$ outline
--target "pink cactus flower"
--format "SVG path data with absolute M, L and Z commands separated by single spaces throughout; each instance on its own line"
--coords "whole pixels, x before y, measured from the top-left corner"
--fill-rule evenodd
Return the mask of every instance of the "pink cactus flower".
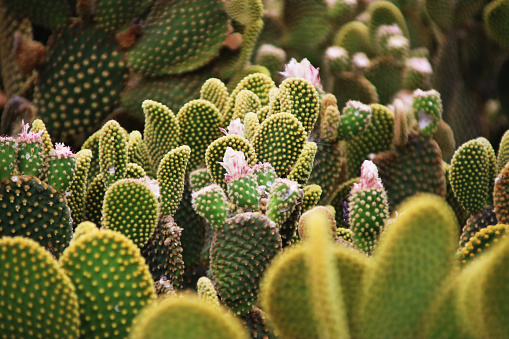
M 43 130 L 41 130 L 35 133 L 33 132 L 29 132 L 30 127 L 29 123 L 24 124 L 24 120 L 22 120 L 22 131 L 19 135 L 18 141 L 21 142 L 33 143 L 38 142 L 42 142 L 42 136 Z
M 285 66 L 285 72 L 278 72 L 282 75 L 287 78 L 292 78 L 290 77 L 299 78 L 303 78 L 310 82 L 314 87 L 321 91 L 323 90 L 320 78 L 319 72 L 319 68 L 315 68 L 305 57 L 299 64 L 293 57 L 290 62 Z
M 373 162 L 369 160 L 365 160 L 361 167 L 361 174 L 360 181 L 354 184 L 352 189 L 352 193 L 356 193 L 361 191 L 377 189 L 383 189 L 382 182 L 378 175 L 378 170 L 376 166 Z
M 225 168 L 227 172 L 225 175 L 225 180 L 229 181 L 237 179 L 249 173 L 250 168 L 246 159 L 245 154 L 241 151 L 234 151 L 231 147 L 227 147 L 223 158 L 223 162 L 218 163 Z
M 226 135 L 238 135 L 242 137 L 244 137 L 244 125 L 241 123 L 240 118 L 238 118 L 231 122 L 227 128 L 227 132 L 224 128 L 220 128 L 221 132 L 225 134 Z
M 66 158 L 70 157 L 74 155 L 71 150 L 69 146 L 66 146 L 62 143 L 56 143 L 53 151 L 53 155 L 57 156 L 59 158 Z

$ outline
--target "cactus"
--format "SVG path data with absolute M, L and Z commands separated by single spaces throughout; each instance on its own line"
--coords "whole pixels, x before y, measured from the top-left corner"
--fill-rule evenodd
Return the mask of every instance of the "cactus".
M 197 284 L 197 289 L 198 297 L 208 303 L 220 309 L 220 305 L 217 293 L 212 282 L 209 278 L 205 277 L 199 277 Z
M 68 199 L 68 204 L 71 211 L 71 215 L 75 225 L 78 225 L 85 220 L 84 208 L 85 202 L 85 196 L 87 187 L 87 183 L 92 157 L 92 152 L 87 149 L 83 149 L 76 154 L 76 169 L 74 173 L 74 179 L 69 189 L 70 195 Z
M 193 207 L 196 212 L 207 220 L 211 224 L 214 229 L 218 229 L 223 226 L 227 216 L 227 208 L 228 202 L 223 190 L 218 185 L 214 184 L 205 187 L 194 193 L 193 194 Z
M 486 227 L 481 229 L 470 238 L 461 251 L 461 255 L 460 262 L 463 264 L 467 264 L 473 259 L 478 256 L 485 251 L 490 249 L 491 247 L 502 239 L 506 237 L 506 233 L 508 230 L 509 226 L 504 224 L 498 224 Z
M 267 208 L 267 217 L 279 226 L 281 226 L 290 216 L 294 209 L 302 200 L 304 193 L 297 182 L 286 179 L 277 178 L 272 185 Z
M 88 221 L 87 221 L 80 223 L 75 229 L 73 234 L 73 238 L 71 240 L 70 245 L 74 243 L 78 239 L 83 236 L 89 234 L 93 232 L 99 231 L 99 229 L 96 224 L 93 223 Z
M 30 125 L 22 123 L 22 131 L 17 140 L 17 164 L 20 172 L 26 175 L 31 175 L 42 179 L 44 172 L 43 173 L 44 165 L 43 167 L 44 156 L 42 138 L 41 136 L 42 132 L 35 133 L 29 131 Z
M 145 172 L 148 176 L 152 177 L 156 176 L 154 169 L 154 167 L 151 163 L 147 147 L 139 131 L 132 131 L 129 135 L 128 153 L 129 159 L 128 158 L 129 163 L 133 163 L 139 165 Z
M 487 34 L 502 47 L 509 48 L 509 41 L 506 36 L 505 32 L 506 30 L 506 23 L 509 16 L 509 3 L 505 0 L 498 0 L 490 2 L 484 9 L 483 12 L 483 17 L 485 24 Z
M 147 175 L 143 168 L 139 165 L 135 163 L 128 163 L 126 169 L 126 173 L 125 178 L 137 179 L 142 178 L 147 176 Z
M 186 170 L 190 160 L 191 149 L 187 146 L 182 146 L 167 153 L 161 161 L 157 174 L 158 182 L 159 180 L 161 199 L 161 213 L 167 215 L 174 215 L 181 200 L 184 188 L 184 182 Z
M 211 272 L 221 299 L 233 312 L 241 316 L 248 314 L 256 301 L 259 281 L 270 262 L 281 248 L 281 238 L 274 223 L 264 216 L 256 212 L 241 213 L 232 218 L 226 220 L 224 226 L 216 230 L 211 247 Z M 234 238 L 237 244 L 232 249 L 237 253 L 236 257 L 231 257 L 232 245 Z
M 48 184 L 61 193 L 65 192 L 70 188 L 71 184 L 74 180 L 76 162 L 75 155 L 71 152 L 70 147 L 57 143 L 52 151 L 50 151 L 48 162 L 48 167 L 46 176 Z
M 155 291 L 149 270 L 137 246 L 126 237 L 117 232 L 109 230 L 102 230 L 87 234 L 79 238 L 65 251 L 60 260 L 60 266 L 75 286 L 78 297 L 81 324 L 80 331 L 80 337 L 106 337 L 111 336 L 126 337 L 130 331 L 132 322 L 136 314 L 145 306 L 155 299 Z M 88 254 L 94 253 L 93 257 Z
M 0 269 L 4 283 L 0 290 L 3 296 L 0 305 L 0 320 L 1 338 L 79 338 L 80 322 L 76 290 L 68 276 L 62 271 L 57 262 L 46 250 L 34 241 L 26 238 L 5 236 L 0 239 Z M 23 279 L 20 278 L 20 267 L 23 267 Z
M 260 121 L 259 117 L 255 113 L 251 112 L 248 112 L 244 118 L 244 134 L 245 138 L 251 141 L 253 140 L 254 136 L 257 132 L 260 125 L 259 121 Z
M 252 112 L 258 112 L 261 108 L 261 104 L 260 100 L 256 94 L 248 90 L 241 90 L 237 95 L 235 101 L 234 112 L 232 120 L 239 119 L 243 122 L 245 117 L 247 113 Z
M 0 182 L 10 178 L 12 174 L 14 174 L 17 169 L 16 158 L 16 140 L 11 137 L 0 137 Z
M 189 173 L 189 182 L 193 192 L 199 191 L 201 189 L 213 183 L 212 179 L 207 169 L 208 168 L 200 168 Z
M 127 170 L 128 156 L 128 143 L 127 136 L 118 122 L 113 120 L 108 122 L 102 127 L 99 142 L 99 153 L 100 169 L 102 176 L 103 183 L 107 187 L 119 180 L 124 178 Z
M 496 179 L 493 194 L 494 204 L 496 216 L 497 220 L 501 223 L 507 223 L 509 220 L 509 206 L 507 205 L 508 185 L 508 175 L 509 167 L 507 164 L 501 171 Z
M 495 212 L 491 206 L 485 206 L 482 211 L 482 212 L 471 215 L 467 220 L 462 230 L 459 244 L 460 248 L 465 246 L 474 235 L 482 229 L 486 228 L 488 226 L 492 226 L 498 223 L 497 217 Z
M 308 135 L 311 132 L 318 117 L 319 111 L 319 97 L 314 85 L 307 80 L 302 78 L 288 78 L 282 82 L 279 88 L 279 97 L 281 104 L 281 111 L 283 112 L 292 113 L 301 123 Z
M 348 140 L 363 132 L 366 128 L 370 126 L 372 116 L 370 107 L 361 103 L 357 101 L 348 101 L 345 106 L 343 110 L 343 114 L 339 118 L 337 129 L 337 137 L 341 140 Z
M 313 142 L 306 142 L 297 161 L 291 171 L 288 175 L 288 179 L 295 181 L 302 185 L 306 184 L 313 168 L 313 164 L 317 150 L 317 145 Z
M 320 199 L 322 192 L 322 190 L 320 186 L 315 184 L 311 184 L 303 187 L 304 194 L 302 200 L 302 213 L 304 213 L 313 208 L 317 205 Z
M 413 95 L 413 111 L 416 119 L 419 123 L 421 134 L 425 136 L 431 136 L 436 131 L 438 123 L 441 119 L 443 110 L 440 95 L 437 91 L 433 90 L 427 91 L 416 90 Z
M 215 105 L 217 109 L 222 113 L 224 109 L 228 98 L 228 91 L 224 83 L 220 79 L 214 78 L 210 78 L 203 84 L 200 90 L 200 99 L 206 100 L 210 102 Z

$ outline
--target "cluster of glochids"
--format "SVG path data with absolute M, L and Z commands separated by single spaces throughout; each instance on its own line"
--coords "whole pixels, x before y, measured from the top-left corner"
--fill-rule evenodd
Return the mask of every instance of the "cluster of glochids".
M 503 321 L 506 293 L 498 293 L 508 272 L 499 269 L 506 261 L 509 244 L 504 238 L 508 212 L 509 176 L 507 136 L 502 140 L 498 156 L 484 137 L 469 141 L 456 150 L 449 165 L 443 161 L 441 149 L 451 148 L 447 133 L 440 134 L 442 107 L 439 92 L 415 90 L 410 109 L 397 101 L 390 107 L 349 100 L 340 113 L 335 96 L 317 91 L 318 71 L 307 63 L 291 63 L 283 74 L 289 77 L 277 88 L 269 76 L 258 73 L 245 76 L 231 93 L 219 79 L 210 79 L 201 87 L 201 99 L 190 101 L 175 115 L 168 107 L 148 99 L 142 105 L 146 120 L 143 137 L 139 131 L 128 132 L 112 119 L 87 140 L 76 156 L 60 144 L 54 147 L 42 121 L 35 121 L 30 133 L 26 124 L 19 138 L 2 137 L 0 199 L 4 213 L 0 214 L 0 273 L 6 283 L 0 289 L 0 327 L 2 337 L 117 337 L 146 338 L 154 336 L 200 338 L 286 337 L 290 338 L 461 337 L 468 333 L 477 338 L 504 337 L 509 330 Z M 185 272 L 199 278 L 196 286 L 199 298 L 179 292 L 185 287 Z M 482 326 L 473 326 L 469 316 L 471 307 L 483 309 Z M 202 221 L 209 225 L 207 241 L 193 236 Z M 207 257 L 208 278 L 198 270 L 202 253 Z M 458 222 L 464 227 L 457 256 Z M 472 299 L 470 291 L 482 291 Z

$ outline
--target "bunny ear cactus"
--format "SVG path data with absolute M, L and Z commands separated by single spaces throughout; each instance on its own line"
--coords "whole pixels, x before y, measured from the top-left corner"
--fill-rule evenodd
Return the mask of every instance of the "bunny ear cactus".
M 155 177 L 154 167 L 151 163 L 147 148 L 142 136 L 139 131 L 132 131 L 129 136 L 128 153 L 130 163 L 134 163 L 140 166 L 146 172 L 149 177 Z
M 100 172 L 99 149 L 99 145 L 101 130 L 98 130 L 89 137 L 82 145 L 81 149 L 88 149 L 92 152 L 92 156 L 89 173 L 87 180 L 87 185 L 89 185 L 92 181 Z
M 47 174 L 46 175 L 48 184 L 61 193 L 66 192 L 69 188 L 74 179 L 76 162 L 75 154 L 72 153 L 69 146 L 59 143 L 57 143 L 54 148 L 49 154 Z
M 64 0 L 59 0 L 55 1 L 50 4 L 45 4 L 44 1 L 34 0 L 30 0 L 14 1 L 8 0 L 4 3 L 14 11 L 27 17 L 34 24 L 43 26 L 47 28 L 54 29 L 62 28 L 70 21 L 72 12 L 68 2 Z
M 322 192 L 322 190 L 320 186 L 315 184 L 311 184 L 303 187 L 304 195 L 302 201 L 302 213 L 304 213 L 313 208 L 317 205 L 320 199 Z
M 99 225 L 101 224 L 103 202 L 106 191 L 106 186 L 104 185 L 102 172 L 92 180 L 92 181 L 88 187 L 86 194 L 85 199 L 84 211 L 85 219 Z
M 460 248 L 464 247 L 470 240 L 474 235 L 486 227 L 496 225 L 498 222 L 497 216 L 492 206 L 485 206 L 481 212 L 472 215 L 467 219 L 466 223 L 463 228 L 459 244 Z
M 433 90 L 428 91 L 416 90 L 413 95 L 413 110 L 415 118 L 418 121 L 422 136 L 431 136 L 436 131 L 438 123 L 441 119 L 443 110 L 442 103 L 440 95 L 437 91 Z
M 483 11 L 483 17 L 487 34 L 501 46 L 505 48 L 509 48 L 509 41 L 505 33 L 507 28 L 507 21 L 509 18 L 509 5 L 508 1 L 504 0 L 495 0 L 497 1 L 492 1 L 488 4 L 486 6 Z
M 252 112 L 258 112 L 261 108 L 261 104 L 260 100 L 256 94 L 248 90 L 243 90 L 238 93 L 236 97 L 234 109 L 234 113 L 232 119 L 240 119 L 243 123 L 245 117 L 247 113 Z
M 315 157 L 317 151 L 317 147 L 316 143 L 312 142 L 306 142 L 297 161 L 291 171 L 288 175 L 288 179 L 295 181 L 302 185 L 306 184 L 308 180 L 312 170 Z
M 362 305 L 361 337 L 407 338 L 412 337 L 419 337 L 417 333 L 421 321 L 433 298 L 440 290 L 443 281 L 450 273 L 454 265 L 454 258 L 457 245 L 458 229 L 453 212 L 443 199 L 434 195 L 424 194 L 409 199 L 397 209 L 400 214 L 391 226 L 386 230 L 373 254 L 373 267 L 366 272 Z
M 287 179 L 277 178 L 271 188 L 267 209 L 267 217 L 279 226 L 281 226 L 288 218 L 299 203 L 301 203 L 304 193 L 297 182 Z
M 210 304 L 215 306 L 219 309 L 220 309 L 220 305 L 218 296 L 216 291 L 212 282 L 209 278 L 205 277 L 201 277 L 198 279 L 197 286 L 197 290 L 198 296 L 200 299 L 205 301 Z
M 201 189 L 213 183 L 213 181 L 206 167 L 192 171 L 189 175 L 189 182 L 193 192 L 199 191 Z
M 195 211 L 209 222 L 214 229 L 218 229 L 222 227 L 227 217 L 228 200 L 221 187 L 215 184 L 212 184 L 201 189 L 193 193 L 193 207 Z
M 134 339 L 164 338 L 173 339 L 181 338 L 196 339 L 208 338 L 213 339 L 222 339 L 226 338 L 237 339 L 247 339 L 248 337 L 239 320 L 234 317 L 228 315 L 226 310 L 222 307 L 208 303 L 194 296 L 189 295 L 179 298 L 166 298 L 159 302 L 145 308 L 134 320 L 134 326 L 129 338 Z
M 109 121 L 102 127 L 99 142 L 99 152 L 100 170 L 102 174 L 102 178 L 105 186 L 107 187 L 119 180 L 124 178 L 127 170 L 128 156 L 128 143 L 127 136 L 118 122 L 113 120 Z
M 0 266 L 1 278 L 4 283 L 0 289 L 1 298 L 0 305 L 0 338 L 79 338 L 80 322 L 76 290 L 68 276 L 60 268 L 57 261 L 42 247 L 32 240 L 21 237 L 13 237 L 5 236 L 0 239 Z M 20 267 L 23 267 L 22 274 L 24 278 L 20 279 Z
M 189 146 L 184 145 L 173 150 L 167 153 L 160 163 L 157 175 L 160 187 L 161 203 L 161 213 L 167 215 L 174 215 L 180 203 L 184 189 L 185 174 L 190 161 L 191 151 Z
M 71 211 L 71 215 L 75 224 L 78 225 L 85 220 L 84 212 L 85 198 L 87 187 L 87 180 L 90 168 L 92 157 L 92 152 L 87 149 L 83 149 L 76 154 L 76 168 L 74 174 L 74 178 L 70 187 L 69 188 L 70 195 L 68 198 L 68 204 Z
M 17 140 L 17 164 L 20 172 L 26 175 L 31 175 L 40 178 L 44 177 L 44 168 L 43 164 L 44 160 L 44 149 L 41 135 L 42 131 L 37 133 L 29 132 L 30 125 L 22 123 L 22 131 Z
M 128 163 L 127 165 L 125 178 L 137 179 L 142 178 L 147 176 L 147 175 L 143 168 L 139 165 L 135 163 Z
M 259 281 L 271 261 L 281 248 L 281 238 L 274 223 L 265 216 L 257 212 L 241 213 L 225 221 L 224 226 L 216 229 L 210 252 L 212 277 L 216 283 L 217 289 L 223 303 L 227 305 L 233 312 L 241 316 L 247 315 L 257 300 L 258 288 Z M 237 253 L 235 257 L 231 255 L 233 249 Z
M 371 107 L 360 102 L 351 100 L 347 102 L 340 117 L 337 128 L 337 138 L 341 140 L 348 140 L 360 134 L 370 126 L 372 116 L 371 111 Z
M 509 228 L 509 226 L 504 224 L 496 224 L 498 225 L 488 226 L 480 230 L 472 236 L 461 251 L 461 257 L 460 262 L 463 264 L 467 264 L 482 253 L 487 250 L 502 239 L 506 237 L 506 234 Z
M 200 90 L 200 99 L 208 101 L 215 105 L 217 109 L 222 113 L 224 109 L 229 96 L 228 91 L 225 84 L 220 80 L 216 78 L 211 78 L 205 81 Z
M 0 182 L 10 178 L 17 170 L 16 157 L 16 151 L 17 153 L 16 144 L 16 140 L 11 137 L 0 136 Z
M 252 141 L 254 136 L 257 132 L 260 125 L 260 120 L 264 120 L 265 119 L 260 119 L 256 113 L 250 112 L 249 111 L 244 118 L 244 135 L 247 140 Z M 264 107 L 267 108 L 267 106 Z
M 139 311 L 155 299 L 155 291 L 149 269 L 140 253 L 139 248 L 129 239 L 117 232 L 109 230 L 100 230 L 81 237 L 68 248 L 60 260 L 60 266 L 69 277 L 76 288 L 76 292 L 78 296 L 81 325 L 80 330 L 80 337 L 127 337 L 131 329 L 132 321 Z

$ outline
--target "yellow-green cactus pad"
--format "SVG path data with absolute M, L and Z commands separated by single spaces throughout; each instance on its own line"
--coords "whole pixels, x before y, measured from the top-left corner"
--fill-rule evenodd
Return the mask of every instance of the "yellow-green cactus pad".
M 208 172 L 207 168 L 200 168 L 189 173 L 189 182 L 193 192 L 195 192 L 213 183 L 213 181 L 209 173 Z
M 92 152 L 87 149 L 83 149 L 76 154 L 76 169 L 74 175 L 74 179 L 69 189 L 70 195 L 68 198 L 68 204 L 70 209 L 74 224 L 77 225 L 86 220 L 85 219 L 84 214 L 85 196 L 87 188 L 87 183 L 88 175 L 92 158 Z
M 225 84 L 220 80 L 216 78 L 210 78 L 203 84 L 200 90 L 200 99 L 207 100 L 214 104 L 219 111 L 222 112 L 225 106 L 229 96 L 228 91 Z
M 157 174 L 158 181 L 160 186 L 161 202 L 161 213 L 167 215 L 173 215 L 176 211 L 181 200 L 184 187 L 186 169 L 190 160 L 191 150 L 188 146 L 184 145 L 173 150 L 167 153 L 161 161 Z
M 252 112 L 258 112 L 261 108 L 261 104 L 260 100 L 256 94 L 248 90 L 242 90 L 237 94 L 234 108 L 234 112 L 232 120 L 235 120 L 239 117 L 242 123 L 247 113 Z
M 17 338 L 79 338 L 80 321 L 78 307 L 78 299 L 75 288 L 69 278 L 60 268 L 57 261 L 42 247 L 32 240 L 20 237 L 7 237 L 0 238 L 0 275 L 3 283 L 0 292 L 2 296 L 0 303 L 0 338 L 6 339 Z
M 466 264 L 483 253 L 488 250 L 498 242 L 507 236 L 506 234 L 509 229 L 509 226 L 504 224 L 496 224 L 498 225 L 488 226 L 480 230 L 472 236 L 461 251 L 461 263 Z
M 154 167 L 151 162 L 147 147 L 140 132 L 135 130 L 130 133 L 129 138 L 128 150 L 129 160 L 130 163 L 135 163 L 142 167 L 142 169 L 146 172 L 149 177 L 155 177 Z
M 467 244 L 474 235 L 486 227 L 496 225 L 498 222 L 496 214 L 492 206 L 485 206 L 481 212 L 472 215 L 467 219 L 466 223 L 463 228 L 460 238 L 459 246 L 462 248 Z
M 128 156 L 128 142 L 126 134 L 118 122 L 114 120 L 110 120 L 102 127 L 99 142 L 99 156 L 100 170 L 102 174 L 102 178 L 105 186 L 107 187 L 119 180 L 124 178 L 127 170 Z
M 101 173 L 92 180 L 89 186 L 85 197 L 84 214 L 85 220 L 90 221 L 96 224 L 101 225 L 103 201 L 106 190 L 106 187 L 103 182 Z

